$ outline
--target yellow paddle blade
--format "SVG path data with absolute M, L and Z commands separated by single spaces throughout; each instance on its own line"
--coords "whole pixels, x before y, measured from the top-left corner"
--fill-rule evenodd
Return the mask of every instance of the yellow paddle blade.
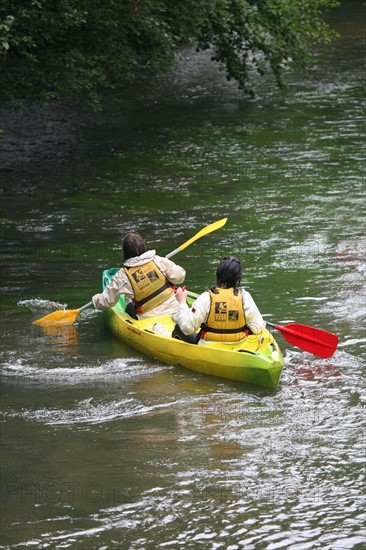
M 180 244 L 179 250 L 183 250 L 189 246 L 191 244 L 202 237 L 222 227 L 226 224 L 228 218 L 223 218 L 207 226 L 202 229 L 190 239 L 181 245 Z
M 166 258 L 169 258 L 188 247 L 191 244 L 202 237 L 220 228 L 226 224 L 228 218 L 224 218 L 207 226 L 202 229 L 191 238 L 176 249 L 166 255 Z
M 80 309 L 73 310 L 59 310 L 49 314 L 33 322 L 33 324 L 38 325 L 44 326 L 57 325 L 66 325 L 73 324 L 80 312 Z

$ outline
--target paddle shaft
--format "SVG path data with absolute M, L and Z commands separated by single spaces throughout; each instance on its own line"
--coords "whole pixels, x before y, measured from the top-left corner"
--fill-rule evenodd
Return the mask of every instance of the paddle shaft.
M 180 247 L 179 247 L 175 249 L 171 252 L 166 255 L 166 259 L 167 257 L 168 259 L 172 257 L 181 251 Z
M 79 308 L 79 312 L 81 312 L 87 309 L 93 305 L 93 303 L 91 300 L 90 302 L 84 305 Z

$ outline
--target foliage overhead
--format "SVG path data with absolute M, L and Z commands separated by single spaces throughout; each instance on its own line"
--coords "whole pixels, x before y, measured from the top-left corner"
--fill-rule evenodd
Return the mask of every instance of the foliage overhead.
M 23 99 L 80 99 L 97 108 L 103 90 L 120 88 L 141 73 L 159 73 L 169 69 L 181 46 L 189 44 L 201 49 L 212 49 L 212 59 L 219 62 L 226 72 L 228 79 L 236 79 L 242 89 L 250 92 L 248 76 L 254 70 L 260 74 L 272 73 L 278 85 L 283 86 L 283 73 L 289 66 L 304 67 L 310 63 L 312 46 L 318 42 L 329 42 L 335 35 L 324 19 L 324 10 L 338 5 L 338 0 L 92 0 L 60 0 L 53 2 L 46 0 L 2 0 L 0 8 L 0 96 L 2 100 L 19 101 Z

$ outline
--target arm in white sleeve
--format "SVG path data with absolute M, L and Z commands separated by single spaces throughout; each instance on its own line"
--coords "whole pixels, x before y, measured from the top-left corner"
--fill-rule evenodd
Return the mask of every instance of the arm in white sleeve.
M 181 284 L 184 280 L 186 275 L 186 271 L 180 266 L 176 264 L 172 261 L 164 257 L 156 256 L 155 260 L 159 268 L 165 276 L 169 281 L 175 284 Z
M 188 335 L 197 332 L 200 328 L 202 323 L 206 322 L 210 307 L 210 296 L 208 292 L 204 292 L 194 302 L 191 309 L 189 307 L 186 303 L 181 304 L 177 313 L 172 319 L 179 325 L 184 334 Z
M 120 269 L 116 274 L 111 280 L 110 284 L 107 285 L 103 292 L 98 294 L 94 295 L 92 299 L 94 307 L 98 310 L 103 310 L 113 306 L 117 304 L 119 297 L 123 294 L 129 295 L 133 295 L 131 285 L 128 280 L 123 269 Z
M 265 329 L 266 325 L 250 293 L 247 291 L 242 290 L 243 299 L 246 321 L 247 325 L 254 334 L 258 334 Z

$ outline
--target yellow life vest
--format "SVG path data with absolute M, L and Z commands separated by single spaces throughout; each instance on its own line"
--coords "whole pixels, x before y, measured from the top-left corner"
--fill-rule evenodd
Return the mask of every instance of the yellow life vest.
M 211 301 L 210 309 L 206 323 L 202 325 L 200 337 L 206 340 L 225 342 L 236 342 L 241 340 L 248 334 L 242 296 L 239 288 L 229 288 L 227 289 L 214 287 L 209 290 Z
M 132 286 L 134 296 L 133 300 L 137 306 L 137 313 L 144 313 L 163 303 L 174 292 L 166 278 L 153 260 L 143 265 L 130 267 L 124 266 L 126 274 Z

